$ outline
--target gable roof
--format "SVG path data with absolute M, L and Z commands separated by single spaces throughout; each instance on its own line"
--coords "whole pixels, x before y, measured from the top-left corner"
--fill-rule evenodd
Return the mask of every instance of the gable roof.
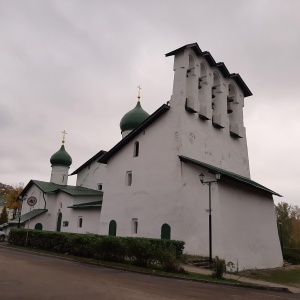
M 107 164 L 108 160 L 113 156 L 127 144 L 133 139 L 141 132 L 144 130 L 154 122 L 166 112 L 171 108 L 168 105 L 164 104 L 159 108 L 152 114 L 142 123 L 136 128 L 132 131 L 126 136 L 118 143 L 101 157 L 97 162 Z
M 101 191 L 90 189 L 83 187 L 79 186 L 63 185 L 56 184 L 54 183 L 35 180 L 30 180 L 30 181 L 24 189 L 21 194 L 21 195 L 25 195 L 29 188 L 34 184 L 41 190 L 45 193 L 53 193 L 64 192 L 70 195 L 75 196 L 103 196 L 103 192 Z
M 30 219 L 34 218 L 48 211 L 47 209 L 35 209 L 21 216 L 20 221 L 20 223 L 23 223 L 29 220 Z M 10 221 L 9 224 L 18 224 L 19 222 L 19 218 L 17 218 Z
M 99 152 L 92 157 L 78 168 L 68 176 L 71 176 L 77 174 L 83 169 L 95 160 L 96 160 L 100 158 L 106 153 L 107 153 L 107 151 L 101 150 Z
M 282 197 L 281 195 L 273 191 L 254 181 L 246 177 L 225 170 L 211 165 L 185 156 L 179 155 L 179 159 L 183 162 L 190 163 L 194 165 L 202 167 L 206 169 L 212 173 L 217 174 L 215 173 L 221 174 L 221 175 L 236 181 L 241 182 L 248 185 L 253 187 L 267 192 L 277 196 Z
M 209 51 L 202 51 L 197 43 L 192 43 L 181 47 L 177 49 L 166 54 L 165 55 L 166 57 L 174 55 L 183 51 L 188 48 L 189 48 L 193 49 L 196 54 L 201 57 L 204 57 L 211 67 L 215 67 L 219 69 L 219 70 L 225 78 L 230 78 L 234 79 L 237 84 L 242 90 L 244 94 L 244 98 L 252 95 L 252 93 L 239 74 L 234 73 L 230 73 L 224 63 L 222 62 L 217 63 L 212 56 Z

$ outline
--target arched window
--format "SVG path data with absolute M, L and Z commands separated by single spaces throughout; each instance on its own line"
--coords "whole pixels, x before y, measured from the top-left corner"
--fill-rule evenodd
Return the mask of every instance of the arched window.
M 137 157 L 139 156 L 139 143 L 137 140 L 134 144 L 134 155 L 132 156 Z
M 42 230 L 43 229 L 43 225 L 41 223 L 37 223 L 34 228 L 36 230 Z
M 131 186 L 132 184 L 132 171 L 127 171 L 126 176 L 126 184 L 127 186 Z
M 132 234 L 137 234 L 138 230 L 138 219 L 134 218 L 132 220 Z
M 168 239 L 168 241 L 171 237 L 171 227 L 167 224 L 166 223 L 162 225 L 161 230 L 161 239 Z
M 117 226 L 117 224 L 115 220 L 111 220 L 109 224 L 109 230 L 108 234 L 111 236 L 116 236 Z
M 78 217 L 78 227 L 81 228 L 82 228 L 83 222 L 83 218 L 82 217 Z

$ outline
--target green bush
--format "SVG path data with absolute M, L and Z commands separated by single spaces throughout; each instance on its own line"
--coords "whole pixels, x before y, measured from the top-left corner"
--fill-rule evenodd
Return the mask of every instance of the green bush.
M 140 266 L 149 266 L 153 264 L 160 264 L 165 271 L 180 271 L 179 262 L 182 256 L 185 242 L 179 241 L 130 237 L 125 237 L 103 236 L 92 234 L 82 234 L 55 232 L 35 230 L 29 230 L 27 246 L 33 248 L 41 249 L 61 253 L 67 253 L 71 255 L 80 256 L 90 258 L 95 258 L 107 261 L 122 262 L 127 259 Z M 25 247 L 26 241 L 27 230 L 23 229 L 12 229 L 8 238 L 9 243 Z
M 285 260 L 293 264 L 300 264 L 300 249 L 290 248 L 284 248 L 283 251 L 283 256 L 284 260 Z
M 213 261 L 212 265 L 213 275 L 212 273 L 213 278 L 222 279 L 224 278 L 224 272 L 226 271 L 226 267 L 225 260 L 221 259 L 220 259 L 217 255 Z

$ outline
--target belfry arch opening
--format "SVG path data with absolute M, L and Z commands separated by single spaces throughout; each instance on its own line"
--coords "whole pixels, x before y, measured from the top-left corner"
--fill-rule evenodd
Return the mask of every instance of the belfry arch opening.
M 229 84 L 228 87 L 227 105 L 227 113 L 230 114 L 233 112 L 233 107 L 232 103 L 236 101 L 236 89 L 233 84 Z
M 212 95 L 212 109 L 215 109 L 217 104 L 215 100 L 214 100 L 216 97 L 216 93 L 220 88 L 220 80 L 218 74 L 214 73 L 213 74 L 213 78 Z

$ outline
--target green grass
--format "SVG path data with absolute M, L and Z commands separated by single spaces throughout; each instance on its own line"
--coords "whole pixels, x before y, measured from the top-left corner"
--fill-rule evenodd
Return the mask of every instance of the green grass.
M 240 275 L 251 278 L 259 280 L 262 280 L 275 283 L 286 285 L 288 285 L 300 288 L 300 267 L 298 268 L 285 269 L 265 270 L 256 270 L 248 271 L 244 273 L 242 272 Z

